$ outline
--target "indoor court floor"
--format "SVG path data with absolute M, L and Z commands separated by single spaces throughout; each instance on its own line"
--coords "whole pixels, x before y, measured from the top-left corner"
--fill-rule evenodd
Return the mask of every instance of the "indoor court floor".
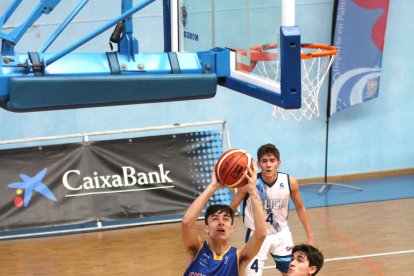
M 103 275 L 182 275 L 184 254 L 181 241 L 180 223 L 169 223 L 116 230 L 48 237 L 1 241 L 0 260 L 0 275 L 24 276 L 29 275 Z M 325 254 L 325 263 L 319 275 L 352 276 L 361 275 L 413 275 L 414 255 L 414 196 L 406 198 L 394 199 L 320 207 L 312 207 L 308 209 L 313 228 L 316 246 Z M 304 232 L 295 212 L 291 210 L 289 220 L 295 242 L 299 243 L 305 240 Z M 243 243 L 245 231 L 239 216 L 235 220 L 236 233 L 232 238 L 232 243 L 237 246 Z M 279 275 L 273 267 L 273 262 L 269 258 L 263 275 Z M 412 192 L 414 183 L 411 181 L 407 189 Z M 203 223 L 199 221 L 200 232 Z

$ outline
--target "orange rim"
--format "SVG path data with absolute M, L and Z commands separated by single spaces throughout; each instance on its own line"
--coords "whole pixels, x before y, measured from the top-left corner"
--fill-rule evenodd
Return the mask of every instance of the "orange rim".
M 323 44 L 301 44 L 301 48 L 306 49 L 314 49 L 315 51 L 306 53 L 301 53 L 301 59 L 305 59 L 316 58 L 320 57 L 333 56 L 337 54 L 337 47 L 329 45 Z M 268 50 L 277 48 L 277 44 L 271 43 L 270 44 L 258 45 L 250 48 L 250 59 L 252 62 L 263 61 L 272 61 L 277 60 L 277 53 L 267 52 Z M 247 50 L 236 50 L 236 53 L 242 55 L 247 56 Z M 323 50 L 321 51 L 317 51 L 315 50 Z
M 323 51 L 318 52 L 301 53 L 301 59 L 307 59 L 319 57 L 334 56 L 336 55 L 338 50 L 337 47 L 331 45 L 321 44 L 303 44 L 302 43 L 301 48 L 309 49 L 313 49 L 317 50 L 320 49 Z
M 250 48 L 250 60 L 253 61 L 270 61 L 277 60 L 277 55 L 276 53 L 266 52 L 264 50 L 266 49 L 260 50 L 261 49 L 256 49 L 257 46 Z M 247 56 L 247 51 L 245 50 L 236 50 L 236 53 L 245 56 Z M 267 50 L 270 49 L 272 48 L 267 48 Z

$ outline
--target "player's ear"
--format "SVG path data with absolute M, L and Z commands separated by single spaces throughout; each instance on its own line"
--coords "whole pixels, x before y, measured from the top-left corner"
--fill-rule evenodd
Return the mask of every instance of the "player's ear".
M 308 270 L 309 271 L 309 275 L 313 275 L 317 270 L 317 267 L 315 266 L 310 266 Z

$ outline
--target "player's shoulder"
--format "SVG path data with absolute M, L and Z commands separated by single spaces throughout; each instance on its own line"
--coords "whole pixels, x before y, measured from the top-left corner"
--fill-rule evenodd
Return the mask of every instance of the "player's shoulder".
M 280 176 L 289 178 L 289 180 L 296 180 L 296 178 L 290 174 L 286 172 L 280 171 L 276 172 L 278 173 L 278 177 Z
M 290 190 L 293 191 L 297 191 L 299 188 L 299 183 L 297 179 L 293 176 L 289 175 L 289 182 Z
M 277 174 L 279 175 L 283 175 L 290 176 L 290 174 L 286 172 L 282 171 L 279 171 L 278 169 Z
M 287 174 L 287 175 L 289 179 L 289 181 L 291 181 L 298 182 L 296 178 L 294 176 Z
M 289 182 L 294 181 L 296 181 L 296 179 L 288 173 L 280 171 L 278 171 L 277 174 L 277 179 L 280 181 L 284 181 L 288 180 Z

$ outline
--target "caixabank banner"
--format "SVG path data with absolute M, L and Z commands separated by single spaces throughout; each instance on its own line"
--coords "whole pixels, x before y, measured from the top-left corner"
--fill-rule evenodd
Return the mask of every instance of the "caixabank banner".
M 109 221 L 183 214 L 190 204 L 209 183 L 214 163 L 223 151 L 221 134 L 213 130 L 169 135 L 90 142 L 4 150 L 0 151 L 0 230 L 4 231 L 37 227 L 47 227 L 91 222 L 96 220 Z M 229 203 L 230 197 L 228 189 L 224 189 L 212 198 L 213 203 Z

